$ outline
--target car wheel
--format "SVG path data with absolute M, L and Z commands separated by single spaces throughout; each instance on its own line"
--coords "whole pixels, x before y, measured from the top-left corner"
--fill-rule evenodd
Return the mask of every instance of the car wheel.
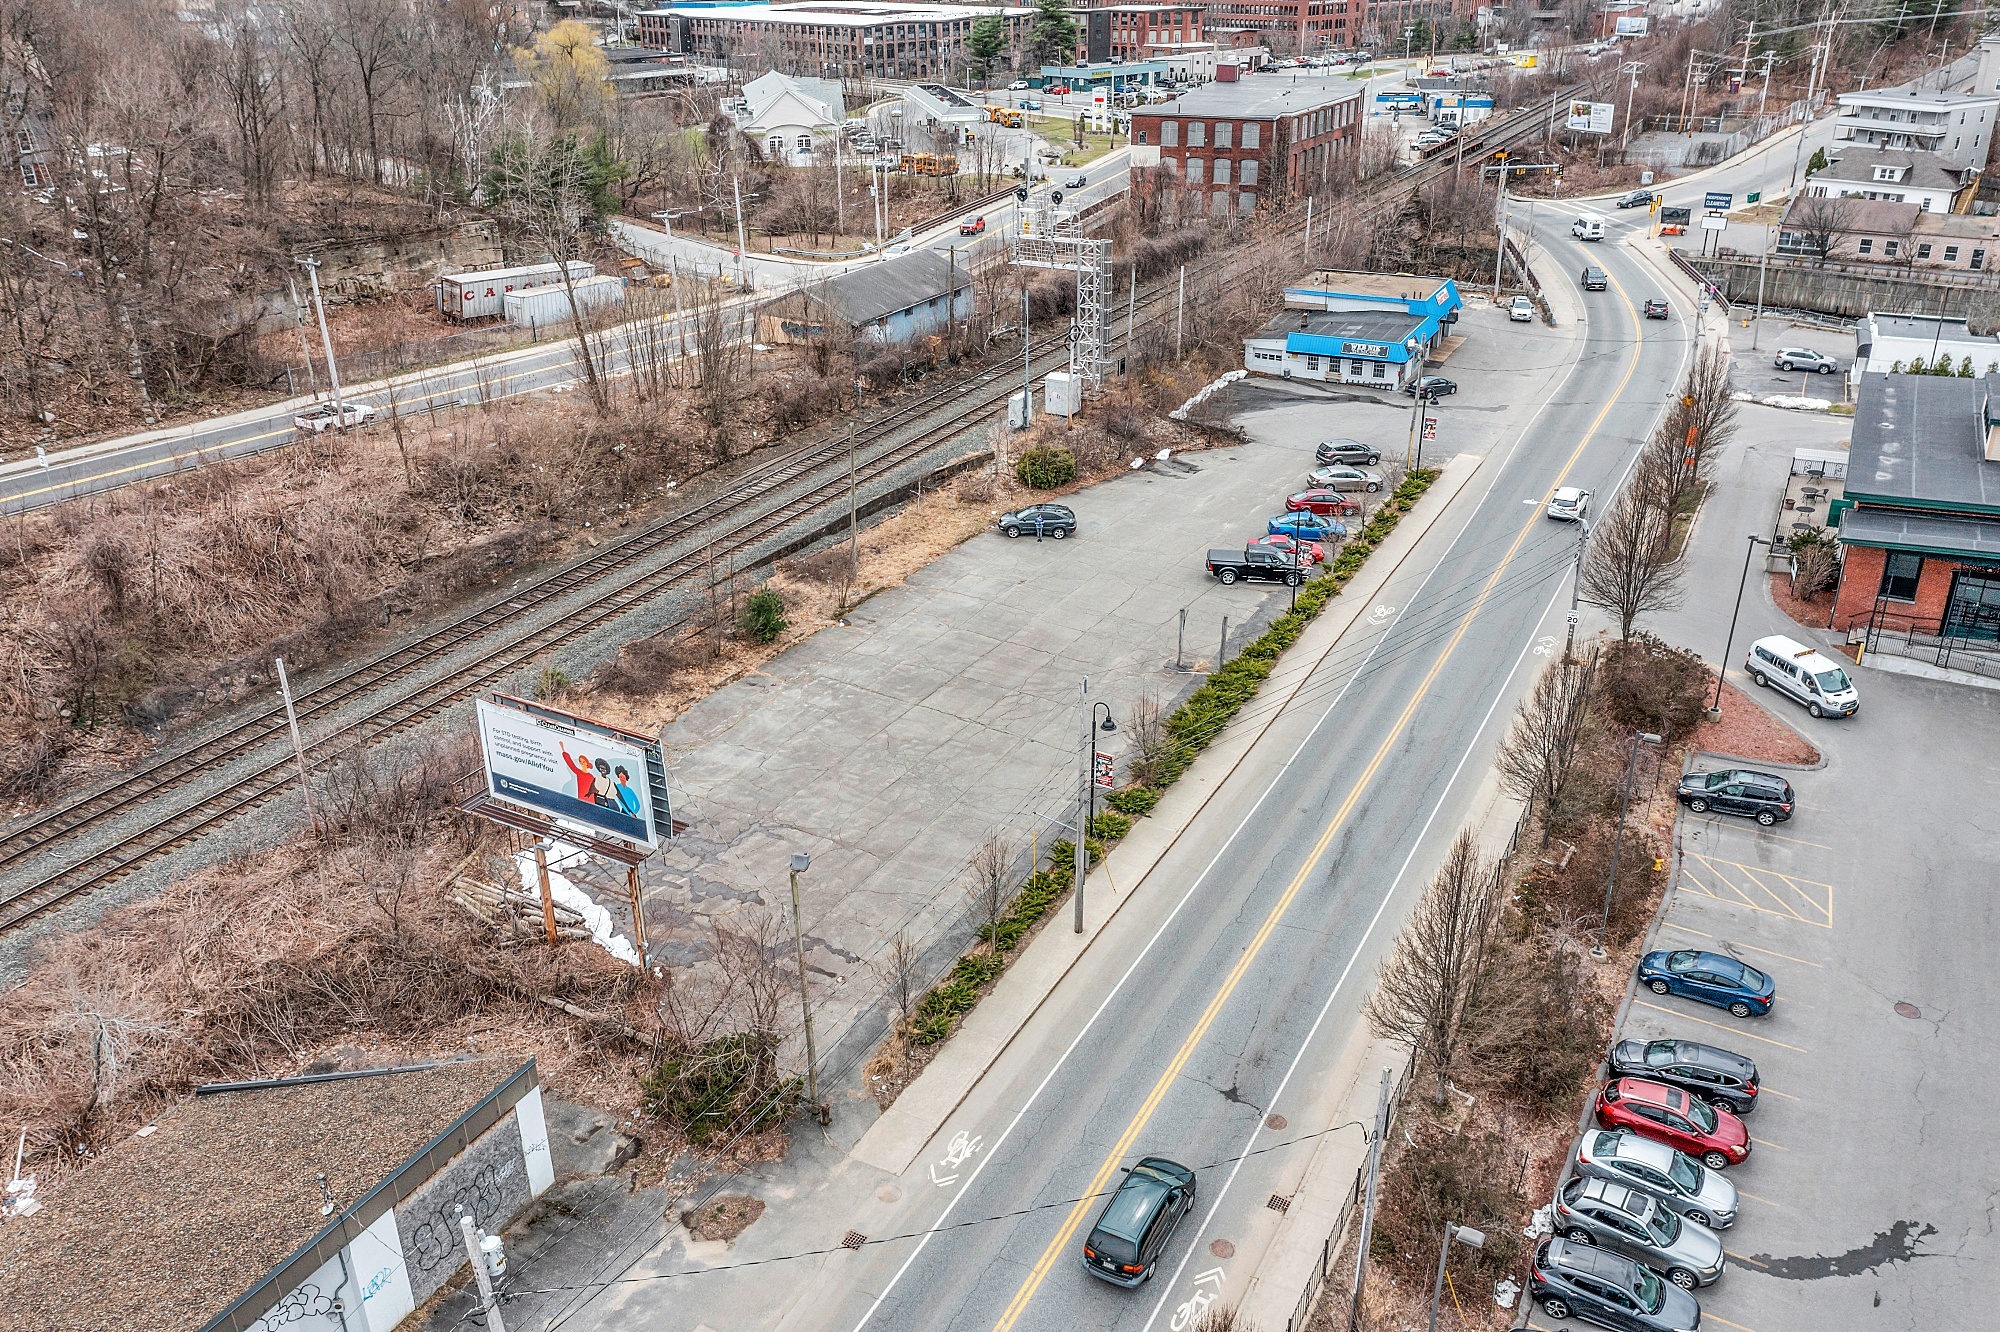
M 1824 374 L 1832 373 L 1834 366 L 1823 364 L 1817 368 L 1817 373 Z
M 1379 490 L 1379 484 L 1374 482 L 1369 482 L 1365 487 L 1366 492 L 1370 493 L 1374 493 Z
M 1301 582 L 1300 575 L 1296 572 L 1291 572 L 1286 575 L 1285 581 L 1288 586 L 1296 586 Z
M 1760 671 L 1752 671 L 1751 677 L 1756 685 L 1761 688 L 1768 688 L 1768 678 Z
M 1370 454 L 1366 461 L 1366 465 L 1371 467 L 1379 464 L 1380 458 L 1380 454 Z
M 1808 713 L 1815 718 L 1820 718 L 1824 716 L 1824 711 L 1818 702 L 1809 702 L 1807 706 Z
M 1703 1153 L 1702 1162 L 1707 1169 L 1719 1171 L 1727 1167 L 1730 1163 L 1727 1157 L 1719 1151 L 1712 1151 Z
M 1754 1014 L 1749 1005 L 1741 1001 L 1735 1001 L 1730 1004 L 1728 1010 L 1731 1015 L 1740 1018 L 1748 1018 Z
M 1677 1286 L 1685 1290 L 1691 1291 L 1697 1288 L 1698 1280 L 1694 1273 L 1684 1269 L 1674 1268 L 1668 1273 L 1669 1279 Z
M 1049 536 L 1055 540 L 1064 540 L 1068 534 L 1068 530 L 1061 527 L 1056 527 L 1050 531 Z
M 1657 995 L 1666 995 L 1670 993 L 1670 986 L 1664 980 L 1655 979 L 1648 982 L 1648 988 Z
M 1009 538 L 1018 538 L 1020 535 L 1020 529 L 1016 526 L 1010 526 L 1003 528 L 1004 535 Z
M 1769 810 L 1762 810 L 1757 813 L 1756 820 L 1760 825 L 1767 827 L 1773 826 L 1777 820 L 1775 814 Z
M 1549 1317 L 1560 1321 L 1568 1318 L 1570 1314 L 1570 1308 L 1565 1300 L 1558 1297 L 1548 1297 L 1543 1302 L 1543 1308 Z
M 1708 1215 L 1700 1210 L 1691 1209 L 1682 1214 L 1685 1219 L 1704 1226 L 1712 1224 Z
M 1689 809 L 1697 813 L 1705 812 L 1708 808 L 1708 803 L 1705 798 L 1697 797 L 1689 801 Z
M 1565 1233 L 1565 1238 L 1572 1242 L 1588 1246 L 1595 1245 L 1594 1237 L 1587 1230 L 1580 1228 L 1573 1228 Z
M 1794 368 L 1791 362 L 1782 360 L 1778 362 L 1778 368 L 1782 371 L 1790 371 Z
M 1225 585 L 1234 584 L 1237 580 L 1237 572 L 1233 569 L 1225 568 L 1219 572 L 1218 577 L 1220 582 Z

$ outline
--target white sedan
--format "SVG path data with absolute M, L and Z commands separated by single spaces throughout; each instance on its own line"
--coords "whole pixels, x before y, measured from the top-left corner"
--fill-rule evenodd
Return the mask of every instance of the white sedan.
M 355 402 L 346 402 L 339 409 L 329 402 L 320 404 L 293 417 L 296 428 L 318 433 L 337 426 L 342 428 L 369 424 L 377 415 L 375 408 Z

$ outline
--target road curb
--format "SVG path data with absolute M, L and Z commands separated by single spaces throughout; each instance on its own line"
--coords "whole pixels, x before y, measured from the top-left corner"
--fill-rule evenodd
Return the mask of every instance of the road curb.
M 1444 466 L 1441 475 L 1344 590 L 1306 630 L 1292 652 L 1280 659 L 1260 699 L 1262 719 L 1252 724 L 1238 717 L 1188 772 L 1085 879 L 1086 903 L 1109 901 L 1109 908 L 1077 935 L 1052 918 L 969 1015 L 936 1058 L 861 1137 L 849 1158 L 897 1176 L 905 1172 L 1121 911 L 1281 715 L 1298 692 L 1463 491 L 1484 460 L 1461 453 Z

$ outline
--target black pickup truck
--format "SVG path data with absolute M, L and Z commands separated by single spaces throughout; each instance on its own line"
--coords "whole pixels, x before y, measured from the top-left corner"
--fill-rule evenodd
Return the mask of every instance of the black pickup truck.
M 1259 579 L 1297 584 L 1308 569 L 1302 569 L 1289 552 L 1263 547 L 1253 547 L 1246 549 L 1212 549 L 1207 552 L 1206 569 L 1223 584 L 1232 584 L 1242 579 Z

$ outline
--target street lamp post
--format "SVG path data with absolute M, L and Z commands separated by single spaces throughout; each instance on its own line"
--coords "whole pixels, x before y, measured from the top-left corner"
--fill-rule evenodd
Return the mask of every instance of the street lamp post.
M 1476 1250 L 1483 1250 L 1485 1235 L 1479 1230 L 1447 1223 L 1440 1251 L 1440 1260 L 1434 1284 L 1433 1296 L 1430 1309 L 1429 1332 L 1436 1332 L 1439 1305 L 1450 1244 L 1455 1239 Z
M 1091 774 L 1087 790 L 1087 815 L 1085 827 L 1087 833 L 1095 818 L 1095 769 L 1094 732 L 1090 757 Z M 1110 704 L 1103 702 L 1098 702 L 1092 706 L 1091 717 L 1094 722 L 1100 709 L 1103 714 L 1102 721 L 1097 723 L 1096 730 L 1108 734 L 1117 731 L 1116 725 L 1110 714 Z
M 1733 649 L 1733 636 L 1740 612 L 1741 599 L 1747 582 L 1747 572 L 1756 547 L 1760 545 L 1771 546 L 1774 542 L 1752 535 L 1747 536 L 1746 554 L 1725 646 L 1725 651 L 1718 666 L 1715 696 L 1707 714 L 1710 721 L 1719 720 L 1722 714 L 1720 706 L 1724 676 L 1726 671 L 1730 653 Z
M 1589 523 L 1587 518 L 1578 518 L 1579 531 L 1572 572 L 1572 597 L 1567 619 L 1567 632 L 1564 656 L 1565 663 L 1573 659 L 1574 641 L 1580 617 L 1580 575 L 1589 533 Z M 1586 499 L 1593 492 L 1585 492 Z
M 795 941 L 795 952 L 806 1042 L 808 1097 L 812 1112 L 822 1125 L 828 1122 L 830 1114 L 817 1095 L 816 1068 L 816 1051 L 812 1010 L 810 1004 L 803 947 L 800 905 L 799 875 L 810 866 L 810 853 L 798 852 L 790 856 L 790 882 Z
M 1092 730 L 1092 716 L 1088 696 L 1088 681 L 1086 676 L 1081 682 L 1079 698 L 1081 706 L 1082 737 L 1081 772 L 1083 788 L 1079 795 L 1078 816 L 1079 821 L 1073 846 L 1073 933 L 1082 934 L 1084 927 L 1083 895 L 1087 868 L 1086 823 L 1092 777 L 1094 746 Z
M 1637 732 L 1634 736 L 1628 762 L 1628 770 L 1623 791 L 1620 818 L 1616 827 L 1608 876 L 1603 917 L 1601 921 L 1596 943 L 1590 954 L 1596 961 L 1606 958 L 1605 940 L 1613 897 L 1623 828 L 1628 810 L 1640 742 L 1658 745 L 1664 741 L 1660 734 Z

